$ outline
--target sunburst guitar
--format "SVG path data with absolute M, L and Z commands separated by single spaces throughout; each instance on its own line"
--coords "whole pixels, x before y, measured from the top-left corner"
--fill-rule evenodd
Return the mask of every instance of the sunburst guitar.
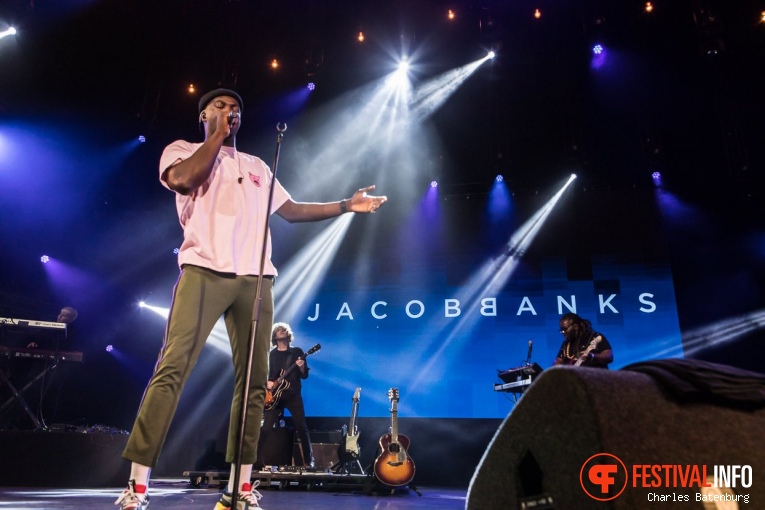
M 399 399 L 398 389 L 392 387 L 388 393 L 391 404 L 391 428 L 389 434 L 384 434 L 380 439 L 379 444 L 382 452 L 374 462 L 374 472 L 378 480 L 387 485 L 395 487 L 409 484 L 415 475 L 415 463 L 407 453 L 410 443 L 409 438 L 398 433 L 398 425 L 397 406 Z

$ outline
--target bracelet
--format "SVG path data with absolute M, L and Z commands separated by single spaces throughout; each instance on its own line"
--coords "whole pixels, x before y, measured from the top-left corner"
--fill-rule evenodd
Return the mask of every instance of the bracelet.
M 348 212 L 347 207 L 346 200 L 341 200 L 340 202 L 340 206 L 341 214 L 344 214 Z

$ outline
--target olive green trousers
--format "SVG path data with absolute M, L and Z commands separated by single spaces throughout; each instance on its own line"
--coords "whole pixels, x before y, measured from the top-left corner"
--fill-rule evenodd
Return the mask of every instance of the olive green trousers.
M 151 467 L 155 467 L 178 404 L 182 390 L 217 320 L 223 315 L 231 345 L 235 384 L 231 408 L 226 458 L 227 462 L 233 462 L 238 448 L 237 437 L 240 426 L 240 411 L 245 380 L 249 340 L 259 277 L 221 273 L 195 266 L 185 265 L 175 287 L 163 343 L 154 372 L 145 391 L 135 423 L 123 454 L 125 459 Z M 260 310 L 254 350 L 241 464 L 253 464 L 256 460 L 268 373 L 268 357 L 273 319 L 273 277 L 264 277 L 262 281 Z

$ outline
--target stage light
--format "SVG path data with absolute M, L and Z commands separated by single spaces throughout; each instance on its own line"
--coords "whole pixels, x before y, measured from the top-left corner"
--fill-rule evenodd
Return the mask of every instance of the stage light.
M 645 11 L 648 13 L 652 12 L 654 8 L 652 3 L 650 2 L 646 2 L 645 7 Z
M 113 345 L 109 344 L 111 345 L 107 345 L 105 349 L 106 351 L 107 352 L 111 353 L 114 349 Z
M 494 51 L 489 51 L 487 55 L 487 58 L 490 59 L 494 59 L 496 55 Z
M 307 85 L 307 89 L 311 91 L 315 90 L 315 84 L 313 82 L 309 82 Z
M 146 140 L 145 136 L 141 135 L 138 138 L 139 142 L 141 143 L 145 143 L 146 141 Z
M 50 259 L 49 256 L 45 255 L 42 255 L 40 259 L 42 263 L 46 264 L 47 263 L 48 263 Z
M 447 17 L 449 20 L 453 20 L 456 18 L 456 14 L 454 10 L 449 9 L 447 13 Z
M 189 94 L 194 94 L 196 93 L 196 89 L 194 84 L 189 84 L 187 90 Z
M 537 8 L 534 13 L 534 17 L 537 19 L 541 18 L 541 11 Z
M 4 31 L 0 32 L 0 39 L 1 39 L 7 36 L 15 35 L 17 32 L 15 28 L 14 27 L 10 27 Z
M 497 175 L 495 179 L 496 182 L 502 182 L 504 181 L 504 177 L 500 174 L 501 175 Z
M 410 66 L 407 57 L 403 57 L 399 63 L 398 66 L 398 70 L 399 72 L 404 74 L 408 72 Z
M 592 50 L 595 55 L 600 55 L 603 53 L 604 49 L 604 48 L 602 45 L 598 44 L 596 44 L 593 48 Z
M 364 33 L 360 31 L 357 36 L 357 40 L 360 42 L 364 42 L 365 38 Z
M 144 308 L 146 307 L 146 303 L 144 301 L 140 301 L 138 304 L 139 308 Z
M 661 176 L 660 172 L 657 171 L 652 173 L 652 177 L 654 180 L 658 180 L 662 177 Z
M 437 181 L 433 180 L 432 182 L 431 180 L 430 187 L 433 188 L 437 188 L 438 186 L 438 185 Z
M 763 11 L 762 10 L 761 15 L 760 21 L 763 23 L 765 23 L 765 11 Z
M 179 248 L 174 248 L 173 250 L 173 254 L 176 255 L 180 252 Z
M 280 66 L 278 59 L 272 59 L 271 64 L 270 62 L 270 67 L 275 70 L 279 68 Z

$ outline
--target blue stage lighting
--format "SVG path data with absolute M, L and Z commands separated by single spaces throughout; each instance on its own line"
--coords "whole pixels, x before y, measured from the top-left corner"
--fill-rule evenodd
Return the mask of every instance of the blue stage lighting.
M 488 58 L 491 59 L 495 58 L 496 55 L 494 51 L 489 51 L 487 55 Z
M 652 178 L 655 180 L 657 180 L 661 178 L 661 176 L 660 172 L 657 171 L 652 173 Z
M 105 349 L 107 353 L 108 352 L 112 352 L 114 349 L 113 345 L 109 344 L 111 345 L 107 345 Z
M 49 256 L 45 255 L 42 255 L 40 259 L 42 263 L 48 263 L 50 259 Z
M 596 44 L 593 48 L 593 50 L 592 50 L 595 55 L 599 55 L 603 53 L 604 49 L 604 47 L 600 44 Z
M 497 183 L 498 182 L 503 182 L 504 178 L 501 174 L 499 175 L 497 175 L 495 179 Z
M 437 181 L 433 180 L 432 182 L 431 180 L 430 187 L 433 188 L 437 188 L 438 184 Z
M 307 85 L 308 90 L 312 91 L 315 90 L 315 84 L 313 82 L 309 82 Z
M 138 138 L 139 142 L 141 143 L 145 143 L 146 141 L 146 140 L 145 136 L 141 135 Z
M 173 254 L 177 255 L 179 252 L 180 251 L 179 248 L 174 248 L 173 250 Z

